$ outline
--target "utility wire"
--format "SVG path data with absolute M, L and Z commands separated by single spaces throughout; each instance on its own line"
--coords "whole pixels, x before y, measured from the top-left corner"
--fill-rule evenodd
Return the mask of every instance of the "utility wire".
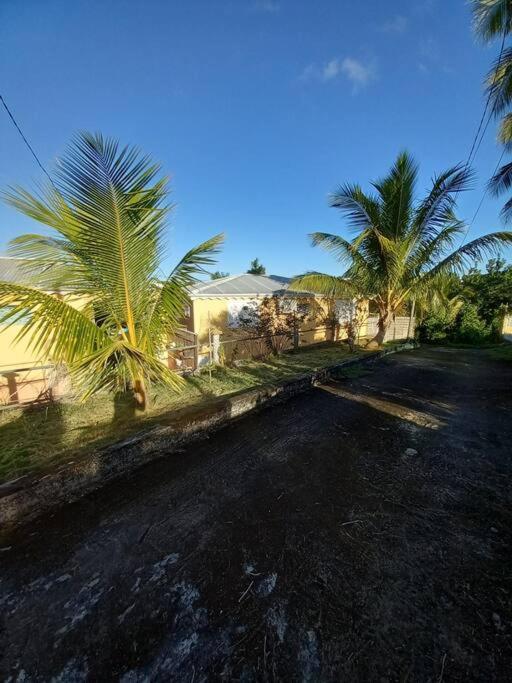
M 492 93 L 489 89 L 489 91 L 484 110 L 465 165 L 469 167 L 476 157 L 492 117 L 495 112 L 496 106 L 496 99 L 488 116 L 485 126 L 483 124 L 491 101 Z M 471 220 L 468 224 L 458 249 L 460 249 L 465 243 L 470 230 L 474 223 L 480 211 L 488 192 L 489 186 L 490 185 L 486 184 L 483 194 L 475 212 Z M 496 71 L 500 68 L 504 50 L 506 34 L 504 30 L 499 54 L 497 62 Z M 495 175 L 500 165 L 506 150 L 505 147 L 502 152 L 491 177 Z M 500 92 L 504 85 L 504 78 L 500 87 Z M 458 193 L 458 191 L 455 195 L 455 199 Z M 479 134 L 481 138 L 478 140 Z
M 470 165 L 476 156 L 486 132 L 492 116 L 495 112 L 496 104 L 494 104 L 488 118 L 477 145 L 477 140 L 480 134 L 490 103 L 492 96 L 492 92 L 489 91 L 484 110 L 478 126 L 476 134 L 475 134 L 468 158 L 466 162 L 466 166 Z M 500 69 L 501 61 L 503 56 L 505 41 L 505 32 L 503 36 L 500 50 L 497 63 L 496 70 Z M 503 81 L 501 86 L 503 88 Z
M 7 113 L 18 132 L 40 168 L 47 177 L 52 185 L 57 192 L 58 190 L 54 182 L 48 172 L 42 164 L 33 148 L 30 144 L 14 117 L 14 116 L 5 101 L 2 95 L 0 93 L 0 100 Z
M 468 227 L 468 231 L 473 224 L 481 208 L 489 189 L 489 183 L 486 186 L 480 202 L 474 214 Z M 504 148 L 497 163 L 493 172 L 491 178 L 494 177 L 500 166 L 502 160 L 506 151 L 506 148 Z M 467 236 L 467 230 L 466 233 Z

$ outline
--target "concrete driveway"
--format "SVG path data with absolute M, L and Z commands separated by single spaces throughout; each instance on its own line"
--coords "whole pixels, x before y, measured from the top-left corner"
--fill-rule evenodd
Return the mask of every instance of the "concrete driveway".
M 11 681 L 274 681 L 510 681 L 512 656 L 511 489 L 512 467 L 512 365 L 490 360 L 478 351 L 423 349 L 389 357 L 361 376 L 327 384 L 282 405 L 251 415 L 165 459 L 0 541 L 0 678 Z

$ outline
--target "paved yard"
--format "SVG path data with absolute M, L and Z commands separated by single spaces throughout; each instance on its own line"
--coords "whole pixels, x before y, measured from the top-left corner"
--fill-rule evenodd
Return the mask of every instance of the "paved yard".
M 424 349 L 387 358 L 366 375 L 322 386 L 287 403 L 246 418 L 160 462 L 0 542 L 0 678 L 13 681 L 243 681 L 510 681 L 512 654 L 512 506 L 512 365 L 486 359 L 480 352 Z

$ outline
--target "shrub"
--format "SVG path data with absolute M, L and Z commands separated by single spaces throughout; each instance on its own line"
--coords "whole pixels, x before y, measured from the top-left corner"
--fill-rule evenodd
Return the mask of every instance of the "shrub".
M 491 331 L 484 321 L 479 316 L 477 307 L 473 304 L 465 303 L 457 316 L 456 322 L 455 337 L 457 341 L 473 344 L 477 344 L 483 342 L 491 336 Z
M 444 311 L 437 311 L 429 314 L 422 322 L 418 328 L 418 332 L 419 340 L 423 342 L 437 342 L 448 339 L 453 333 L 453 328 L 454 324 L 453 317 Z

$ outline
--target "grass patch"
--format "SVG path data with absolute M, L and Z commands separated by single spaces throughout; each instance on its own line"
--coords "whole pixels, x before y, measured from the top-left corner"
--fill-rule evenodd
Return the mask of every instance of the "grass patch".
M 436 342 L 428 341 L 430 342 L 421 342 L 425 346 L 437 346 L 464 349 L 477 349 L 488 350 L 500 347 L 504 344 L 491 340 L 484 340 L 478 343 L 472 342 L 465 342 L 454 340 L 447 340 L 443 339 Z
M 318 348 L 313 347 L 259 361 L 246 361 L 239 367 L 231 368 L 219 367 L 212 369 L 211 380 L 207 371 L 187 378 L 184 390 L 180 394 L 161 390 L 152 392 L 150 407 L 144 415 L 134 413 L 133 405 L 122 398 L 109 395 L 100 395 L 82 404 L 66 401 L 49 405 L 4 410 L 0 412 L 0 481 L 14 478 L 26 473 L 40 470 L 51 464 L 66 462 L 94 446 L 106 445 L 153 426 L 177 409 L 193 405 L 214 397 L 226 395 L 268 383 L 283 380 L 333 364 L 349 356 L 346 345 L 332 344 Z
M 504 361 L 512 363 L 512 343 L 506 343 L 499 346 L 495 346 L 494 348 L 489 348 L 485 350 L 485 355 L 490 358 L 494 360 Z

